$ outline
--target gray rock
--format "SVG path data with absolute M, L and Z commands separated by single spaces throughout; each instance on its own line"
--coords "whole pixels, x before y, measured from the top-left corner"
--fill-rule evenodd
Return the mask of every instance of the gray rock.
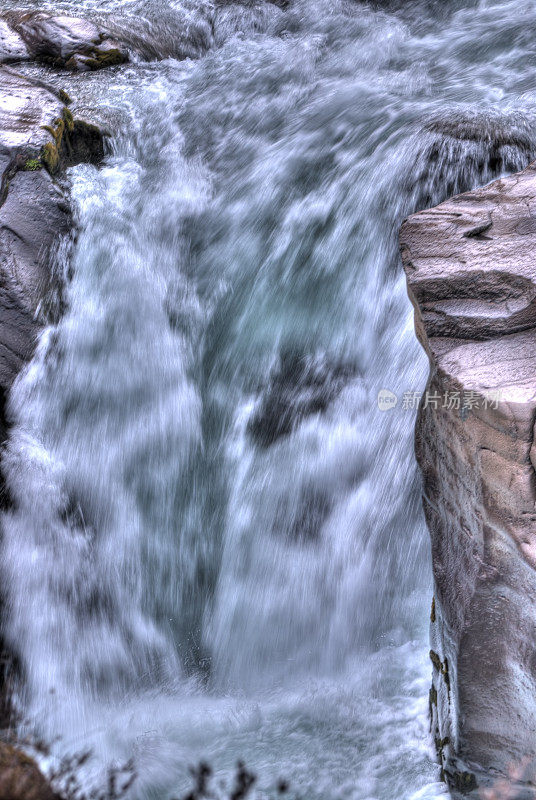
M 430 359 L 429 402 L 421 405 L 416 431 L 416 453 L 423 475 L 423 503 L 431 538 L 436 597 L 432 623 L 433 686 L 430 697 L 434 734 L 445 774 L 454 793 L 479 795 L 476 786 L 493 783 L 493 774 L 506 776 L 523 787 L 515 797 L 535 797 L 528 783 L 536 774 L 536 450 L 534 444 L 536 409 L 536 171 L 535 166 L 410 217 L 401 228 L 401 249 L 409 295 L 414 305 L 416 332 Z
M 49 289 L 51 276 L 49 267 L 52 257 L 51 251 L 58 237 L 67 234 L 70 229 L 70 213 L 67 194 L 53 179 L 45 169 L 34 172 L 17 171 L 11 181 L 6 199 L 0 209 L 0 256 L 3 276 L 7 275 L 9 282 L 17 287 L 28 309 L 34 313 Z
M 50 12 L 17 10 L 0 12 L 0 64 L 26 60 L 41 62 L 53 67 L 77 71 L 96 70 L 126 62 L 131 58 L 144 60 L 197 58 L 213 44 L 212 28 L 209 14 L 195 8 L 181 17 L 171 10 L 161 9 L 158 18 L 146 18 L 140 14 L 132 15 L 121 13 L 88 12 L 83 18 L 56 14 Z

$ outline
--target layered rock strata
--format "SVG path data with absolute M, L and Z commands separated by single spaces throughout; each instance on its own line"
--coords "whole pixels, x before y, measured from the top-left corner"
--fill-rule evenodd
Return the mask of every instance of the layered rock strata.
M 536 413 L 536 167 L 531 168 L 412 216 L 403 224 L 399 238 L 409 294 L 415 309 L 415 330 L 430 360 L 430 376 L 416 425 L 416 454 L 423 476 L 423 505 L 431 536 L 435 592 L 431 615 L 433 684 L 429 695 L 433 731 L 444 774 L 454 792 L 479 795 L 480 787 L 504 776 L 522 786 L 520 797 L 536 797 L 530 783 L 536 772 L 536 449 L 533 442 Z

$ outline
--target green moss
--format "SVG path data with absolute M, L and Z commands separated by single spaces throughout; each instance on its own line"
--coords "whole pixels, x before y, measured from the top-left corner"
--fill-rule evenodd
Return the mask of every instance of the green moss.
M 435 623 L 436 621 L 436 612 L 435 601 L 435 597 L 433 597 L 432 600 L 430 619 L 431 623 Z
M 43 146 L 41 153 L 41 160 L 45 165 L 50 174 L 54 174 L 58 171 L 60 159 L 57 146 L 54 143 L 50 142 Z
M 24 171 L 37 171 L 42 168 L 42 164 L 40 159 L 34 158 L 30 158 L 25 161 L 24 167 Z
M 60 147 L 63 137 L 65 130 L 65 123 L 64 119 L 59 117 L 54 120 L 55 130 L 54 138 L 58 147 Z
M 438 654 L 434 651 L 430 650 L 429 656 L 435 669 L 443 676 L 447 689 L 450 695 L 450 680 L 448 660 L 445 658 L 444 664 L 441 660 Z
M 437 707 L 437 692 L 436 688 L 432 685 L 429 692 L 429 714 L 432 719 L 433 713 L 433 706 Z
M 439 656 L 434 650 L 430 650 L 429 655 L 431 661 L 434 667 L 438 672 L 442 673 L 443 669 L 443 665 Z
M 113 48 L 108 50 L 102 50 L 94 49 L 92 53 L 92 57 L 84 59 L 84 62 L 90 69 L 95 70 L 120 64 L 126 60 L 126 56 L 118 48 Z
M 43 130 L 47 131 L 55 140 L 56 137 L 56 129 L 49 125 L 44 125 L 42 126 L 41 126 Z
M 74 130 L 74 119 L 72 113 L 68 108 L 63 108 L 63 118 L 65 129 L 68 133 L 72 133 Z
M 72 103 L 72 99 L 66 91 L 62 89 L 60 89 L 59 94 L 59 99 L 66 105 L 68 105 Z

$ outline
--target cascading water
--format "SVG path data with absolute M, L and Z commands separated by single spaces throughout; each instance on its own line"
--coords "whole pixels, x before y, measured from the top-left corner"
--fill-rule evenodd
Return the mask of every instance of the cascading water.
M 358 800 L 443 797 L 427 731 L 428 635 L 431 572 L 412 446 L 414 411 L 403 407 L 403 393 L 423 390 L 427 367 L 413 334 L 412 316 L 397 258 L 397 229 L 404 215 L 527 164 L 534 156 L 534 98 L 525 61 L 536 3 L 498 2 L 438 4 L 417 3 L 380 10 L 341 0 L 292 0 L 288 7 L 197 4 L 86 2 L 85 11 L 116 14 L 116 24 L 128 28 L 128 14 L 141 13 L 169 44 L 175 29 L 209 45 L 200 60 L 141 63 L 96 76 L 72 77 L 77 92 L 100 95 L 125 123 L 102 170 L 82 166 L 70 170 L 80 229 L 72 254 L 64 317 L 44 333 L 37 355 L 13 388 L 9 405 L 14 424 L 3 461 L 14 506 L 3 518 L 2 573 L 7 599 L 3 636 L 22 664 L 17 699 L 22 729 L 36 731 L 61 753 L 93 750 L 83 780 L 96 782 L 107 765 L 134 756 L 138 775 L 132 797 L 164 799 L 188 786 L 187 766 L 204 757 L 225 777 L 240 758 L 258 773 L 261 797 L 275 796 L 278 777 L 289 780 L 291 798 Z M 377 408 L 380 388 L 396 392 L 400 403 L 388 413 Z M 80 12 L 80 3 L 58 2 L 51 7 Z

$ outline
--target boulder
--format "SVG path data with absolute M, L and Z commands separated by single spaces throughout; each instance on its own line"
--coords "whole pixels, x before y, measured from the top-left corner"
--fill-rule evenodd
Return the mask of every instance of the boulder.
M 18 50 L 24 54 L 19 58 L 41 61 L 50 65 L 79 71 L 93 70 L 122 63 L 128 60 L 128 52 L 125 46 L 111 37 L 107 31 L 90 20 L 71 16 L 55 15 L 45 12 L 36 12 L 13 11 L 4 13 L 0 22 L 5 33 L 6 45 L 0 52 L 3 61 L 17 61 L 13 54 Z
M 519 797 L 536 797 L 530 782 L 536 777 L 536 450 L 534 443 L 536 408 L 536 169 L 533 165 L 521 173 L 494 182 L 484 188 L 461 195 L 406 220 L 400 234 L 402 260 L 415 313 L 415 330 L 430 360 L 430 377 L 416 424 L 416 454 L 423 476 L 423 506 L 431 536 L 435 594 L 431 615 L 433 684 L 429 695 L 433 732 L 444 775 L 454 794 L 481 796 L 480 790 L 498 775 L 519 785 Z

